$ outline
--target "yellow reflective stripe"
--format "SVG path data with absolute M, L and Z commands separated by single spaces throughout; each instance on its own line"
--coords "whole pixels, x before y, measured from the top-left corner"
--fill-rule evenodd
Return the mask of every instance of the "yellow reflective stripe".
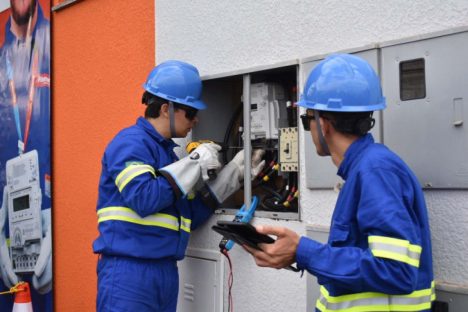
M 10 238 L 7 238 L 6 241 L 7 247 L 10 247 Z
M 385 258 L 393 260 L 395 260 L 406 263 L 415 267 L 419 267 L 419 260 L 415 260 L 405 256 L 395 253 L 384 251 L 372 250 L 372 254 L 376 257 Z
M 422 249 L 422 247 L 417 245 L 411 245 L 409 241 L 400 239 L 393 238 L 381 236 L 370 236 L 369 235 L 368 240 L 369 243 L 374 242 L 379 242 L 388 244 L 393 245 L 407 247 L 412 251 L 414 252 L 421 253 Z
M 111 220 L 123 221 L 147 226 L 156 226 L 165 228 L 177 231 L 179 230 L 179 223 L 177 218 L 171 215 L 162 213 L 157 213 L 143 218 L 139 216 L 136 212 L 129 208 L 125 207 L 108 207 L 97 210 L 98 218 L 98 223 Z
M 385 258 L 400 261 L 419 268 L 419 260 L 422 249 L 419 245 L 412 245 L 408 240 L 404 240 L 387 237 L 379 236 L 369 236 L 368 240 L 370 249 L 375 257 Z
M 387 295 L 382 293 L 370 292 L 346 295 L 333 297 L 329 295 L 329 293 L 325 287 L 321 286 L 320 290 L 321 294 L 319 299 L 316 302 L 316 308 L 323 312 L 357 312 L 380 311 L 416 311 L 430 309 L 432 300 L 435 300 L 435 284 L 433 280 L 431 283 L 431 288 L 415 291 L 407 295 Z
M 431 310 L 431 302 L 414 305 L 380 305 L 364 306 L 334 310 L 328 309 L 317 299 L 316 307 L 319 311 L 324 312 L 372 312 L 403 311 L 410 311 L 415 312 L 413 311 Z
M 180 228 L 185 231 L 189 233 L 190 233 L 191 225 L 191 220 L 183 217 L 181 217 L 181 224 Z
M 154 176 L 156 176 L 154 168 L 148 165 L 130 165 L 121 172 L 119 174 L 116 179 L 115 183 L 119 190 L 121 192 L 128 183 L 134 178 L 144 173 L 149 172 Z
M 125 211 L 136 214 L 137 213 L 133 210 L 129 208 L 120 206 L 112 206 L 110 207 L 102 208 L 97 211 L 98 216 L 99 215 L 109 211 Z M 178 218 L 172 215 L 167 214 L 163 213 L 158 213 L 149 216 L 147 217 L 156 216 L 161 216 L 168 219 L 173 220 L 178 222 Z M 187 220 L 188 220 L 191 222 L 188 218 Z
M 342 302 L 360 299 L 364 299 L 382 297 L 402 297 L 415 298 L 419 297 L 428 296 L 432 294 L 435 288 L 435 283 L 433 280 L 431 283 L 431 288 L 419 290 L 413 292 L 409 294 L 403 295 L 399 295 L 391 296 L 386 294 L 375 292 L 368 292 L 353 294 L 338 296 L 334 297 L 329 295 L 328 290 L 323 286 L 320 287 L 320 291 L 323 296 L 326 297 L 329 302 Z
M 180 221 L 181 223 L 180 228 L 186 232 L 189 232 L 190 234 L 190 225 L 192 224 L 192 220 L 182 217 L 180 217 Z

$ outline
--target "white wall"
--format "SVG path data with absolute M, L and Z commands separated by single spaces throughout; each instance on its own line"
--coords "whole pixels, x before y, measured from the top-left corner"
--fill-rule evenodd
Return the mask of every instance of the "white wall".
M 197 65 L 202 75 L 215 74 L 262 65 L 267 65 L 289 60 L 390 40 L 466 25 L 468 21 L 468 0 L 275 0 L 215 0 L 182 0 L 178 1 L 160 0 L 156 2 L 156 59 L 158 63 L 167 59 L 182 59 Z
M 216 1 L 206 0 L 182 1 L 160 0 L 156 2 L 156 63 L 169 59 L 181 59 L 192 63 L 198 67 L 202 75 L 212 75 L 282 62 L 386 41 L 435 32 L 468 25 L 468 0 L 320 0 L 298 0 L 280 1 L 258 0 Z M 468 246 L 465 239 L 468 235 L 468 191 L 425 191 L 432 230 L 434 261 L 436 279 L 448 283 L 462 285 L 468 289 Z M 305 280 L 289 272 L 255 269 L 252 259 L 240 250 L 233 250 L 235 276 L 234 297 L 237 311 L 271 311 L 272 306 L 277 311 L 305 311 L 306 301 Z M 301 151 L 301 213 L 303 222 L 280 222 L 304 234 L 306 223 L 328 226 L 337 195 L 334 191 L 305 189 L 304 151 Z M 191 245 L 200 248 L 217 248 L 219 236 L 213 235 L 208 225 L 192 237 Z M 272 220 L 257 219 L 255 223 L 276 223 Z

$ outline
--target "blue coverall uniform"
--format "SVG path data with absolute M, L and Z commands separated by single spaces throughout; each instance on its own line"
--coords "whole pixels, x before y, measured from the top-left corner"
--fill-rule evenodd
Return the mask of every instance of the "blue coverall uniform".
M 11 30 L 11 15 L 5 26 L 5 41 L 0 51 L 0 186 L 1 191 L 6 184 L 5 166 L 7 161 L 19 155 L 18 143 L 19 139 L 25 143 L 24 153 L 34 150 L 38 151 L 40 185 L 42 194 L 42 200 L 41 209 L 51 208 L 50 150 L 50 22 L 44 17 L 43 10 L 37 2 L 37 20 L 31 36 L 31 45 L 24 39 L 17 38 Z M 34 311 L 52 311 L 52 292 L 48 293 L 46 296 L 40 295 L 31 286 Z M 0 310 L 10 311 L 13 304 L 12 296 L 0 296 Z M 32 87 L 34 94 L 31 110 L 31 116 L 29 121 L 27 117 L 28 113 L 28 100 Z M 29 135 L 26 142 L 25 134 L 27 122 L 29 122 Z M 16 96 L 17 114 L 13 106 L 13 96 Z M 33 69 L 36 78 L 31 87 L 31 79 Z M 12 81 L 14 85 L 14 90 L 9 86 Z M 22 276 L 23 279 L 29 280 L 29 276 Z M 4 285 L 0 282 L 0 288 L 5 289 Z M 0 197 L 3 201 L 3 192 L 0 192 Z M 19 117 L 16 121 L 15 113 Z
M 108 145 L 102 160 L 102 171 L 99 186 L 99 195 L 97 207 L 99 234 L 93 245 L 94 252 L 102 255 L 98 264 L 98 288 L 97 311 L 175 311 L 177 302 L 178 284 L 177 260 L 183 259 L 188 242 L 190 232 L 212 215 L 213 210 L 205 205 L 199 196 L 191 200 L 184 198 L 177 199 L 168 180 L 158 174 L 157 170 L 178 160 L 173 150 L 176 145 L 172 140 L 163 138 L 146 119 L 140 117 L 135 125 L 121 131 Z
M 317 277 L 320 288 L 320 296 L 316 304 L 316 311 L 358 312 L 363 311 L 429 311 L 435 296 L 433 277 L 430 232 L 426 207 L 422 190 L 415 176 L 403 161 L 385 146 L 374 142 L 370 133 L 356 141 L 349 147 L 337 173 L 346 181 L 340 192 L 333 215 L 328 243 L 322 244 L 305 237 L 301 237 L 296 256 L 298 267 L 306 270 Z

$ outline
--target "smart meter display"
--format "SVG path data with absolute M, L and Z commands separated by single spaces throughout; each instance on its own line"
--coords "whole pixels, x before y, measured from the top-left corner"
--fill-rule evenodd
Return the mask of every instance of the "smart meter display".
M 26 195 L 13 199 L 13 211 L 15 212 L 27 209 L 29 208 L 29 203 L 30 203 L 29 199 L 29 195 Z
M 37 150 L 33 150 L 6 161 L 6 166 L 8 206 L 9 234 L 10 238 L 10 254 L 13 271 L 18 274 L 29 274 L 34 272 L 36 263 L 39 256 L 42 240 L 41 198 L 41 191 L 39 179 L 39 163 Z

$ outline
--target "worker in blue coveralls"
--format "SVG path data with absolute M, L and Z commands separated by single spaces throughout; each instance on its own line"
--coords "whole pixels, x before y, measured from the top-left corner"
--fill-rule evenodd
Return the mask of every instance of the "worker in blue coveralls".
M 50 22 L 45 18 L 41 7 L 36 0 L 10 0 L 10 9 L 11 14 L 5 26 L 5 40 L 0 51 L 0 184 L 1 191 L 0 226 L 0 289 L 14 285 L 21 279 L 32 283 L 32 299 L 35 311 L 52 311 L 52 278 L 51 231 L 50 138 Z M 37 164 L 39 168 L 39 174 L 41 205 L 42 239 L 38 258 L 33 272 L 26 274 L 17 272 L 13 265 L 8 246 L 8 198 L 6 175 L 6 162 L 20 156 L 32 152 L 37 152 Z M 12 304 L 12 296 L 0 296 L 0 310 L 10 311 Z
M 93 245 L 94 252 L 100 254 L 97 271 L 98 281 L 97 311 L 143 311 L 175 312 L 178 298 L 178 276 L 177 261 L 183 259 L 191 231 L 195 229 L 212 215 L 215 208 L 240 187 L 243 176 L 244 158 L 242 150 L 219 172 L 213 181 L 208 174 L 219 169 L 218 153 L 221 147 L 213 143 L 203 143 L 184 158 L 178 159 L 172 149 L 177 146 L 172 139 L 185 137 L 198 121 L 197 112 L 207 107 L 201 99 L 202 85 L 198 71 L 193 65 L 179 61 L 166 61 L 155 67 L 148 76 L 142 101 L 146 106 L 145 117 L 138 118 L 136 124 L 119 132 L 106 148 L 102 161 L 102 167 L 97 208 L 99 235 Z M 264 163 L 256 159 L 252 166 L 259 172 Z
M 316 303 L 316 311 L 338 311 L 342 312 L 371 311 L 429 311 L 435 296 L 433 275 L 430 232 L 426 206 L 421 187 L 416 177 L 404 162 L 384 145 L 376 143 L 369 131 L 374 125 L 373 111 L 383 110 L 386 106 L 378 77 L 371 66 L 364 59 L 348 54 L 334 54 L 321 61 L 311 72 L 305 85 L 303 95 L 297 105 L 306 108 L 306 113 L 300 117 L 305 131 L 310 131 L 319 156 L 329 156 L 338 169 L 338 174 L 345 182 L 339 194 L 332 218 L 328 242 L 324 244 L 298 234 L 284 227 L 268 226 L 256 226 L 259 232 L 276 236 L 275 244 L 262 244 L 262 252 L 244 246 L 253 255 L 258 267 L 284 268 L 296 262 L 298 267 L 316 276 L 320 286 L 320 296 Z

